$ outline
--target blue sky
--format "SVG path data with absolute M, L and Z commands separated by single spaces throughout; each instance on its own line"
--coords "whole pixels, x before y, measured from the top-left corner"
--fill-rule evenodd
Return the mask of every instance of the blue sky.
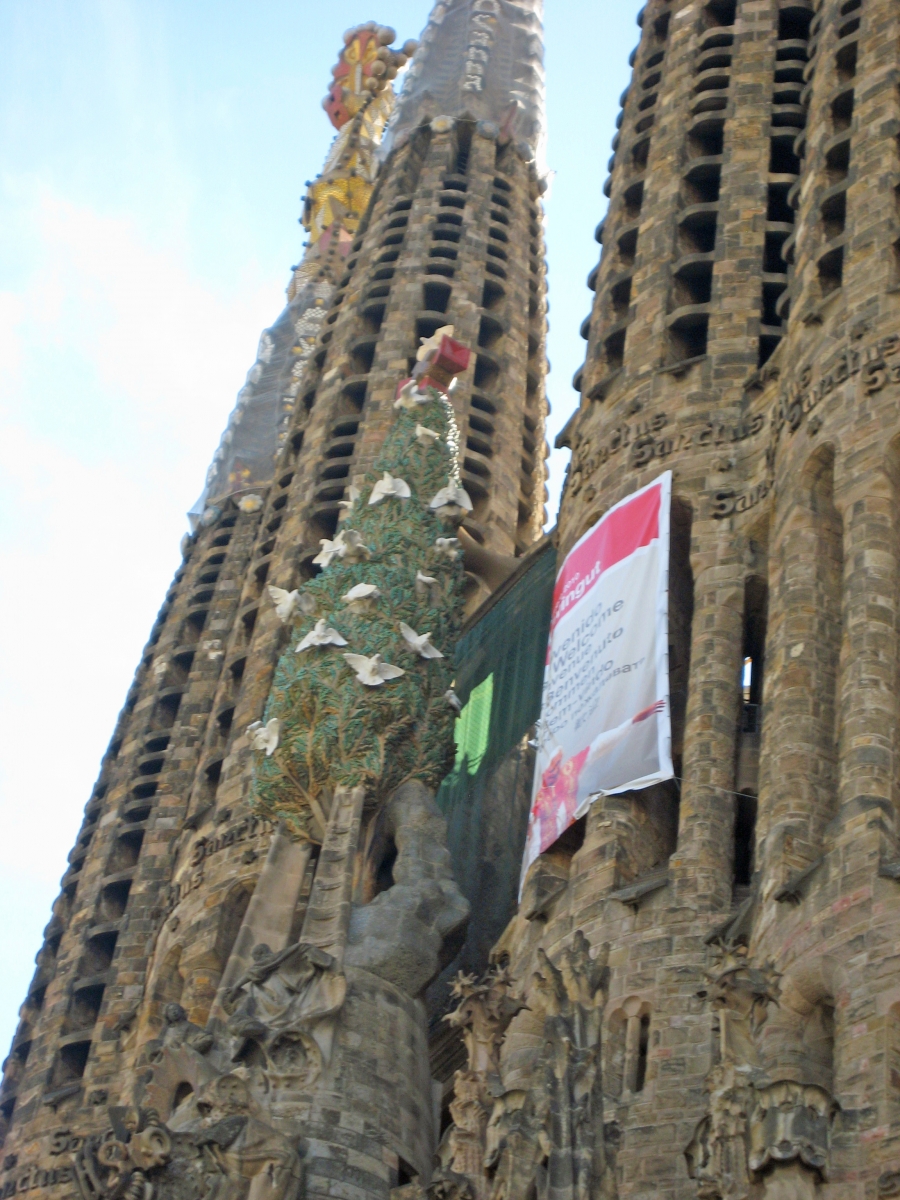
M 0 759 L 0 1055 L 8 1044 L 84 804 L 149 629 L 177 563 L 179 541 L 234 398 L 253 362 L 260 331 L 276 318 L 304 236 L 297 222 L 304 182 L 318 171 L 333 132 L 320 106 L 345 27 L 371 18 L 395 26 L 401 41 L 420 32 L 431 6 L 427 0 L 346 0 L 339 5 L 287 0 L 2 0 L 0 6 Z M 571 379 L 585 352 L 578 330 L 591 302 L 584 280 L 599 256 L 592 233 L 607 204 L 601 193 L 620 93 L 628 82 L 627 56 L 637 39 L 637 0 L 547 0 L 545 19 L 551 188 L 547 204 L 550 275 L 551 439 L 574 409 Z M 556 453 L 551 484 L 554 512 L 567 455 Z

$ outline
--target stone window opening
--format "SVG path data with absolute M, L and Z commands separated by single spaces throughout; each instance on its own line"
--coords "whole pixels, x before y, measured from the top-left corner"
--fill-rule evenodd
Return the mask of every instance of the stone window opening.
M 474 126 L 472 122 L 459 120 L 456 124 L 457 136 L 457 148 L 454 172 L 462 176 L 467 175 Z
M 203 771 L 201 781 L 201 796 L 199 808 L 215 803 L 216 796 L 224 759 L 218 758 L 208 764 Z
M 748 794 L 736 796 L 733 842 L 733 898 L 738 903 L 747 897 L 743 893 L 750 887 L 753 873 L 758 802 L 755 796 Z
M 829 998 L 825 998 L 815 1005 L 805 1022 L 802 1043 L 805 1062 L 804 1081 L 821 1087 L 832 1096 L 834 1091 L 835 1011 L 833 1001 Z
M 741 701 L 736 750 L 733 840 L 732 845 L 732 900 L 737 905 L 745 899 L 752 881 L 756 832 L 763 682 L 768 599 L 767 581 L 755 574 L 745 581 L 742 658 L 740 683 Z
M 107 874 L 112 874 L 131 869 L 137 865 L 140 855 L 143 839 L 143 829 L 137 829 L 123 834 L 116 839 L 107 866 Z
M 98 910 L 98 915 L 103 919 L 109 921 L 117 921 L 123 916 L 127 906 L 131 885 L 131 879 L 113 881 L 102 888 Z
M 553 860 L 561 865 L 570 866 L 575 856 L 584 845 L 587 825 L 587 814 L 577 820 L 560 836 L 547 853 Z
M 180 636 L 178 640 L 181 645 L 193 645 L 197 643 L 204 628 L 208 615 L 208 609 L 199 609 L 189 614 L 182 627 Z
M 628 1058 L 628 1046 L 626 1046 L 626 1068 L 631 1066 L 633 1070 L 633 1077 L 631 1091 L 635 1094 L 643 1092 L 646 1081 L 649 1045 L 650 1017 L 649 1013 L 644 1013 L 638 1018 L 637 1025 L 636 1040 L 637 1042 L 631 1064 Z M 629 1022 L 629 1033 L 631 1032 L 632 1020 L 630 1017 Z
M 717 27 L 733 26 L 736 20 L 737 0 L 710 0 L 703 9 L 703 25 L 705 29 Z
M 643 1092 L 647 1084 L 651 1021 L 651 1006 L 637 997 L 630 997 L 609 1017 L 606 1062 L 605 1091 L 613 1099 L 626 1103 Z
M 76 986 L 66 1015 L 64 1027 L 67 1032 L 87 1032 L 93 1029 L 100 1014 L 105 988 L 102 984 L 93 984 L 89 986 L 80 987 Z
M 384 813 L 379 813 L 372 821 L 367 832 L 362 858 L 362 864 L 356 902 L 364 904 L 370 903 L 379 895 L 391 889 L 395 883 L 394 870 L 398 856 L 398 850 L 394 831 L 389 825 Z
M 91 1046 L 91 1040 L 80 1040 L 60 1047 L 53 1071 L 51 1087 L 60 1087 L 80 1080 L 84 1075 Z
M 0 1146 L 4 1145 L 6 1136 L 10 1127 L 16 1103 L 16 1097 L 14 1096 L 0 1101 Z
M 673 761 L 676 775 L 680 778 L 689 681 L 692 629 L 694 602 L 694 584 L 690 556 L 693 511 L 688 503 L 673 496 L 670 523 L 669 613 L 669 674 Z

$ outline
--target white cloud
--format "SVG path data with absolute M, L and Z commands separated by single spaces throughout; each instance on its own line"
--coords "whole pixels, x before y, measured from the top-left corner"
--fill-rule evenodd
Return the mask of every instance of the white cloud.
M 277 316 L 283 280 L 239 279 L 226 295 L 189 271 L 179 244 L 151 244 L 130 219 L 74 206 L 47 191 L 6 187 L 13 227 L 27 250 L 28 267 L 0 296 L 0 548 L 5 564 L 0 592 L 0 809 L 5 836 L 0 843 L 0 869 L 14 869 L 46 885 L 48 906 L 120 705 L 178 556 L 185 511 L 198 494 L 219 433 L 254 354 L 259 330 Z

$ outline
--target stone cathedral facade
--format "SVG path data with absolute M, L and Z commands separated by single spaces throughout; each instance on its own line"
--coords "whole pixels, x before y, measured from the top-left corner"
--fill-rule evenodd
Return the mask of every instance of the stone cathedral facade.
M 897 0 L 648 0 L 613 143 L 584 366 L 574 380 L 581 401 L 558 441 L 573 453 L 555 534 L 543 538 L 546 302 L 542 234 L 543 73 L 539 0 L 439 0 L 417 45 L 374 23 L 349 31 L 324 105 L 338 135 L 303 204 L 309 242 L 215 456 L 177 572 L 142 657 L 64 874 L 0 1086 L 0 1196 L 34 1192 L 56 1200 L 425 1200 L 868 1200 L 900 1195 L 900 12 Z M 459 779 L 463 741 L 490 750 L 461 682 L 479 630 L 538 604 L 536 564 L 563 555 L 609 507 L 665 470 L 673 471 L 669 590 L 670 699 L 675 780 L 601 799 L 529 868 L 517 904 L 497 876 L 502 855 L 521 859 L 528 732 L 516 727 L 481 799 L 490 836 L 466 835 L 466 806 L 440 807 L 445 778 Z M 411 58 L 398 96 L 390 82 Z

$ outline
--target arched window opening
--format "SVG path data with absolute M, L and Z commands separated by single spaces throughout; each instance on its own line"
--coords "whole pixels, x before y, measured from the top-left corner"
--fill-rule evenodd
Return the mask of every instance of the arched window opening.
M 398 851 L 393 837 L 389 837 L 383 851 L 374 873 L 374 894 L 377 895 L 392 888 L 395 882 L 393 869 L 397 859 Z
M 806 1021 L 802 1040 L 805 1063 L 804 1081 L 821 1087 L 832 1095 L 834 1086 L 834 1059 L 835 1031 L 834 1006 L 831 1000 L 822 1000 L 815 1006 Z
M 757 813 L 757 800 L 753 795 L 736 795 L 734 838 L 733 884 L 735 889 L 749 887 L 752 881 Z
M 607 1041 L 605 1092 L 610 1098 L 626 1102 L 638 1095 L 644 1090 L 647 1081 L 651 1020 L 650 1004 L 632 996 L 623 1004 L 622 1008 L 611 1014 L 608 1023 L 609 1031 Z
M 378 896 L 393 887 L 395 883 L 394 871 L 398 857 L 398 850 L 393 829 L 389 823 L 383 811 L 374 817 L 368 828 L 362 858 L 360 881 L 357 892 L 358 902 L 368 904 Z
M 649 1012 L 640 1017 L 638 1036 L 637 1056 L 635 1069 L 634 1092 L 639 1093 L 643 1091 L 646 1081 L 649 1044 L 650 1018 Z
M 672 501 L 670 532 L 669 611 L 669 664 L 672 752 L 676 775 L 681 777 L 684 733 L 690 670 L 691 640 L 694 602 L 694 583 L 690 558 L 692 519 L 692 508 L 682 501 L 674 497 Z

